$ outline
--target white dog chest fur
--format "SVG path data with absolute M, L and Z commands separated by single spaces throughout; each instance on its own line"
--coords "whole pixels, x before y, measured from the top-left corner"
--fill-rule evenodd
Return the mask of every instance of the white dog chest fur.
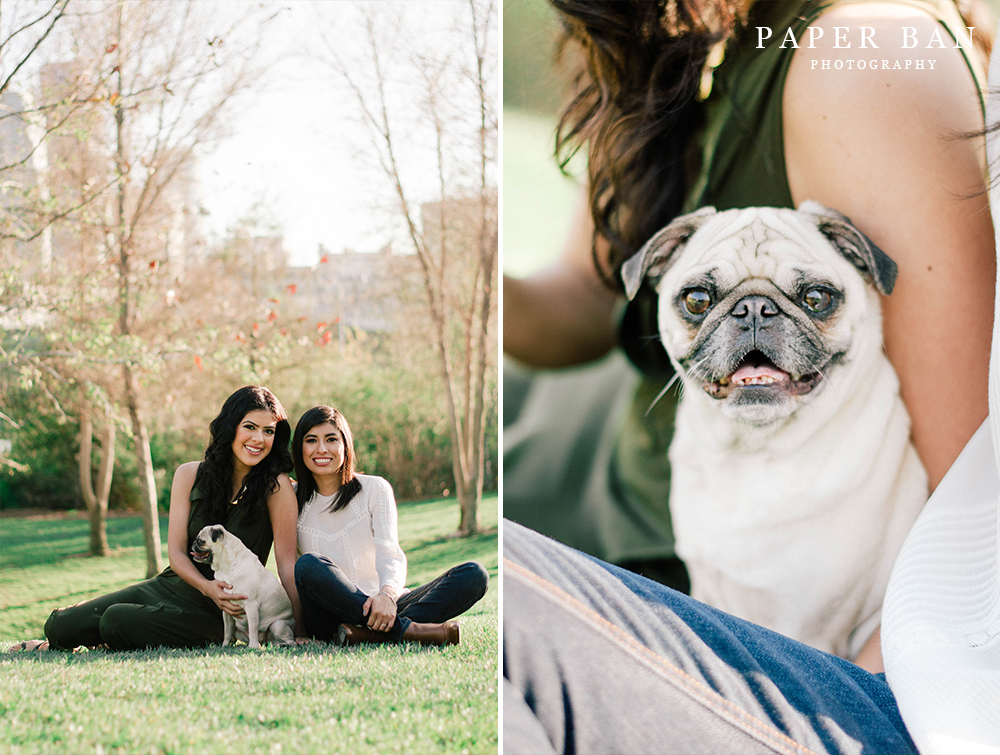
M 891 292 L 896 267 L 842 216 L 811 202 L 798 209 L 752 208 L 718 213 L 709 208 L 679 219 L 658 234 L 622 268 L 628 293 L 633 296 L 643 278 L 650 278 L 659 296 L 658 323 L 662 341 L 684 385 L 670 454 L 672 470 L 670 503 L 678 551 L 691 573 L 693 597 L 831 653 L 852 658 L 879 623 L 881 605 L 891 566 L 908 530 L 927 497 L 926 475 L 909 439 L 910 421 L 899 395 L 898 380 L 882 349 L 879 290 Z

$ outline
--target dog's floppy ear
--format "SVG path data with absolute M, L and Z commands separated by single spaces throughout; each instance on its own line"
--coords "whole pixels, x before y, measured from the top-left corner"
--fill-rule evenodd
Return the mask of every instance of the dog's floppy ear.
M 626 296 L 630 300 L 634 298 L 644 279 L 652 270 L 656 277 L 661 277 L 668 267 L 677 248 L 687 241 L 708 217 L 716 213 L 715 207 L 704 207 L 692 213 L 678 217 L 648 240 L 639 251 L 623 264 L 621 274 L 625 287 Z
M 891 294 L 896 280 L 898 269 L 895 262 L 852 224 L 849 218 L 812 200 L 806 200 L 800 204 L 798 210 L 813 216 L 820 232 L 827 237 L 838 251 L 873 282 L 879 292 L 885 295 Z
M 224 528 L 220 526 L 216 526 L 212 528 L 212 541 L 217 542 L 224 536 L 225 532 Z

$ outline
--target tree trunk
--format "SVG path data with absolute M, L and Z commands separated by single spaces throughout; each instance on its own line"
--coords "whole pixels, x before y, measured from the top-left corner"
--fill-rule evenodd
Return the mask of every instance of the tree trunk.
M 102 557 L 108 555 L 109 551 L 106 526 L 108 503 L 113 473 L 115 454 L 115 439 L 116 431 L 113 423 L 107 422 L 102 433 L 100 462 L 96 490 L 93 484 L 91 468 L 92 454 L 92 421 L 89 409 L 85 409 L 81 417 L 80 442 L 80 451 L 78 460 L 81 488 L 88 512 L 90 524 L 90 540 L 89 551 L 92 556 Z
M 425 68 L 425 108 L 435 136 L 440 217 L 423 219 L 436 223 L 437 240 L 428 242 L 429 221 L 421 232 L 399 170 L 395 126 L 387 94 L 388 77 L 374 15 L 366 16 L 367 47 L 370 53 L 374 86 L 365 84 L 336 56 L 332 62 L 353 92 L 371 132 L 380 163 L 393 186 L 418 262 L 430 317 L 431 344 L 438 353 L 439 368 L 452 443 L 452 464 L 460 510 L 459 535 L 471 535 L 479 531 L 479 507 L 482 497 L 485 435 L 485 381 L 487 336 L 493 308 L 493 273 L 497 250 L 495 225 L 488 222 L 490 194 L 488 187 L 488 137 L 491 132 L 484 80 L 484 61 L 489 22 L 480 23 L 475 4 L 471 4 L 477 57 L 477 71 L 469 73 L 475 78 L 479 93 L 480 193 L 482 200 L 477 267 L 465 277 L 457 270 L 448 238 L 451 227 L 446 218 L 450 205 L 462 192 L 449 196 L 446 165 L 454 156 L 447 154 L 448 121 L 441 106 L 437 84 L 442 67 Z M 454 337 L 461 342 L 452 346 L 451 318 L 459 319 L 462 333 Z M 463 309 L 461 295 L 451 295 L 464 285 L 469 287 L 468 309 Z M 457 201 L 453 211 L 460 211 Z
M 480 473 L 471 484 L 459 485 L 458 494 L 458 500 L 460 508 L 459 534 L 468 535 L 476 534 L 479 530 L 479 521 L 478 514 L 482 493 L 482 477 Z
M 162 570 L 161 548 L 155 479 L 151 456 L 148 432 L 139 403 L 138 377 L 127 364 L 123 369 L 127 404 L 132 427 L 140 489 L 141 514 L 143 519 L 147 564 L 146 578 L 151 578 Z
M 148 432 L 141 409 L 139 382 L 131 364 L 125 363 L 122 372 L 127 406 L 131 422 L 140 491 L 140 500 L 147 560 L 146 578 L 151 578 L 162 570 L 161 548 L 155 479 L 151 457 Z M 134 310 L 130 281 L 132 270 L 131 257 L 132 231 L 126 217 L 126 185 L 129 166 L 126 146 L 125 107 L 120 96 L 114 108 L 116 145 L 115 162 L 118 181 L 116 209 L 116 240 L 118 248 L 119 303 L 119 335 L 126 339 L 131 335 Z M 122 3 L 119 7 L 117 35 L 118 49 L 117 83 L 119 92 L 123 91 L 124 48 L 122 44 L 122 28 L 128 4 Z

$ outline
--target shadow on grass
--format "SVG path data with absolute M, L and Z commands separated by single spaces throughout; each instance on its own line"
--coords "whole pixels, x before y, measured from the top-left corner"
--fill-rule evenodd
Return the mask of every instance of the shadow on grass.
M 55 664 L 87 664 L 104 662 L 143 661 L 153 661 L 171 659 L 244 658 L 261 659 L 268 656 L 290 657 L 301 656 L 333 656 L 342 654 L 346 656 L 375 655 L 393 657 L 418 654 L 433 654 L 462 651 L 462 647 L 424 645 L 412 642 L 375 644 L 365 644 L 346 647 L 320 641 L 313 641 L 295 646 L 266 646 L 260 649 L 254 649 L 245 645 L 229 646 L 211 645 L 193 648 L 176 648 L 160 647 L 143 650 L 123 651 L 114 651 L 103 649 L 80 649 L 76 651 L 44 650 L 29 650 L 5 653 L 0 651 L 0 662 Z
M 14 566 L 21 568 L 33 566 L 55 564 L 67 557 L 89 556 L 89 525 L 86 517 L 73 516 L 65 518 L 53 519 L 5 517 L 0 522 L 4 546 L 0 558 L 0 566 L 7 568 Z M 141 525 L 136 526 L 137 516 L 108 518 L 107 533 L 109 546 L 114 550 L 144 547 L 144 537 Z M 160 516 L 161 537 L 166 532 L 167 516 Z
M 416 560 L 438 560 L 444 555 L 452 555 L 460 561 L 467 555 L 481 553 L 482 546 L 497 540 L 498 528 L 494 527 L 487 530 L 481 531 L 475 535 L 463 537 L 458 537 L 450 535 L 423 541 L 415 545 L 410 544 L 406 549 L 408 559 Z M 435 554 L 429 559 L 428 554 Z

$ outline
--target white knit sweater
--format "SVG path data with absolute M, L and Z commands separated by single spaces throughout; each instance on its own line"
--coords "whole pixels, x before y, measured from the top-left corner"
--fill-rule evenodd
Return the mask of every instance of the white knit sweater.
M 300 554 L 313 553 L 326 556 L 339 566 L 361 591 L 371 596 L 387 585 L 401 595 L 405 590 L 407 560 L 398 542 L 397 513 L 393 492 L 389 483 L 384 478 L 368 475 L 356 475 L 361 484 L 361 490 L 344 509 L 334 512 L 327 511 L 333 496 L 322 496 L 316 493 L 306 502 L 298 518 L 298 548 Z

